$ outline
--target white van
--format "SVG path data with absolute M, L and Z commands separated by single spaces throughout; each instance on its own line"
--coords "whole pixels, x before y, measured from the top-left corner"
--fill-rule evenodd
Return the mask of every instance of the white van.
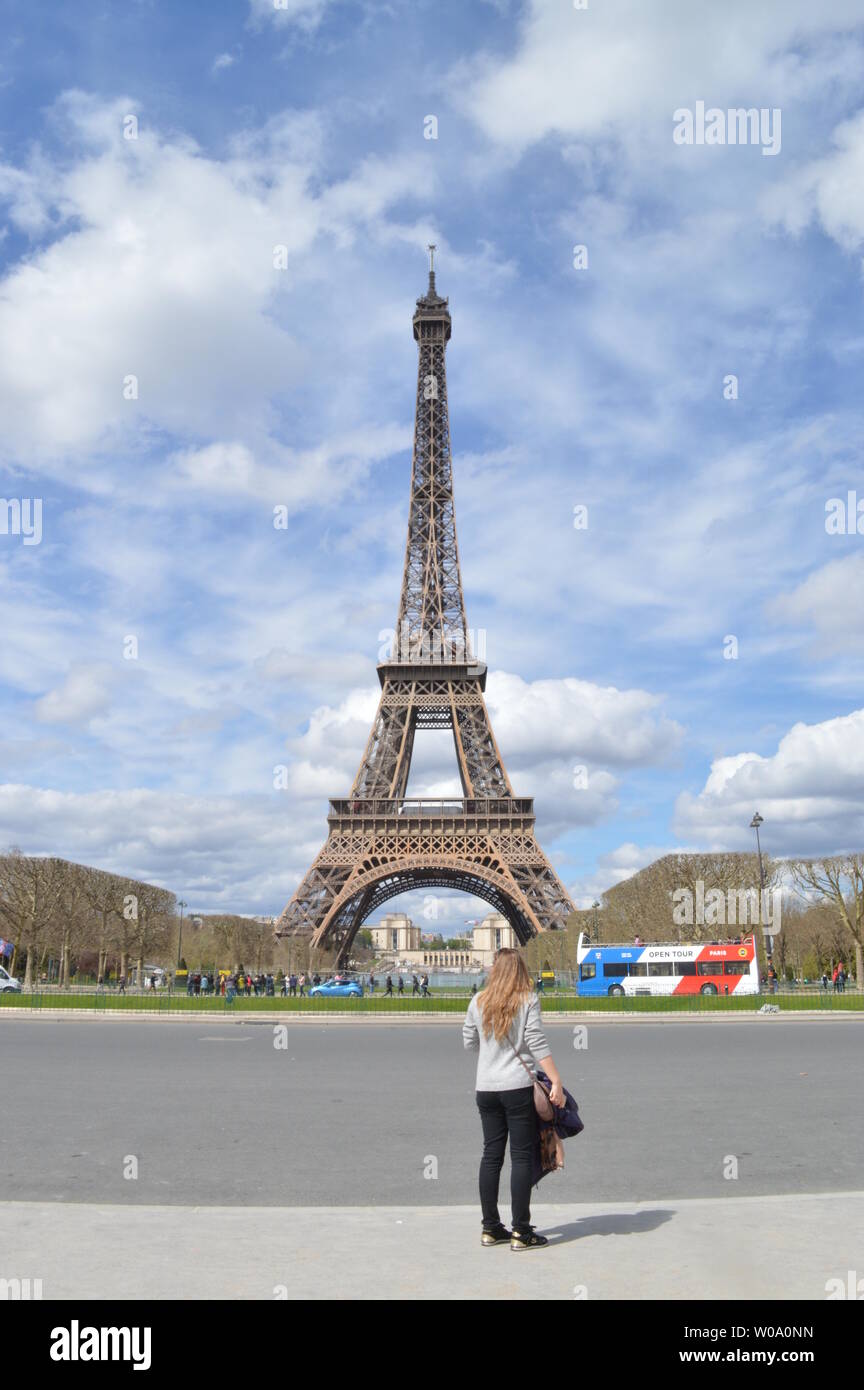
M 21 985 L 19 981 L 13 977 L 0 965 L 0 993 L 5 992 L 21 992 Z

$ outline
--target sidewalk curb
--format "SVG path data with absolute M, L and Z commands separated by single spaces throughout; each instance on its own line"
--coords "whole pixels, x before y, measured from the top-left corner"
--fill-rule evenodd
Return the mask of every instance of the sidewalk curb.
M 377 1013 L 365 1011 L 361 1014 L 305 1011 L 301 1013 L 259 1012 L 235 1015 L 227 1013 L 175 1011 L 162 1013 L 142 1010 L 59 1009 L 4 1006 L 0 1011 L 0 1020 L 6 1016 L 22 1020 L 71 1021 L 89 1021 L 96 1019 L 133 1022 L 168 1023 L 255 1025 L 279 1023 L 289 1025 L 299 1024 L 372 1025 L 421 1026 L 427 1024 L 462 1026 L 462 1012 L 407 1014 L 384 1011 Z M 584 1021 L 613 1024 L 630 1023 L 646 1024 L 723 1023 L 762 1021 L 862 1021 L 864 1011 L 790 1010 L 768 1015 L 737 1010 L 729 1013 L 714 1012 L 696 1013 L 611 1013 L 604 1011 L 557 1012 L 544 1014 L 544 1025 L 577 1024 Z

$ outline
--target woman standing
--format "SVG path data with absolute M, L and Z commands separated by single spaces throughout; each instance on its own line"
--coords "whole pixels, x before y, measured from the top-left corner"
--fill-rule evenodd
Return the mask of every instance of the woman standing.
M 483 1129 L 484 1147 L 479 1176 L 482 1223 L 481 1244 L 490 1246 L 509 1241 L 513 1251 L 546 1247 L 547 1238 L 536 1235 L 530 1223 L 530 1192 L 532 1176 L 532 1153 L 537 1131 L 532 1079 L 524 1068 L 533 1064 L 542 1068 L 552 1083 L 550 1098 L 554 1106 L 564 1106 L 563 1086 L 543 1032 L 540 1008 L 524 960 L 517 950 L 504 948 L 497 952 L 485 988 L 470 1001 L 463 1027 L 464 1048 L 479 1049 L 476 1082 L 476 1099 Z M 498 1207 L 499 1182 L 508 1135 L 510 1139 L 512 1232 L 501 1223 Z

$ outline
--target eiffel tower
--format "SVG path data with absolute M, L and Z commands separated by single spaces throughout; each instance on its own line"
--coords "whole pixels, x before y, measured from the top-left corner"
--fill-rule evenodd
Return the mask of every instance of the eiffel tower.
M 561 929 L 574 906 L 537 842 L 532 798 L 515 797 L 492 730 L 484 698 L 486 666 L 471 654 L 456 539 L 445 351 L 452 331 L 448 300 L 436 293 L 433 244 L 427 293 L 417 300 L 412 326 L 419 353 L 409 524 L 398 621 L 390 658 L 377 665 L 382 697 L 349 797 L 330 801 L 327 840 L 276 924 L 276 935 L 306 937 L 315 946 L 335 951 L 338 964 L 346 963 L 354 935 L 367 917 L 388 899 L 412 889 L 454 888 L 485 900 L 511 923 L 521 945 L 541 931 Z M 415 731 L 449 729 L 453 733 L 463 793 L 462 798 L 406 798 Z

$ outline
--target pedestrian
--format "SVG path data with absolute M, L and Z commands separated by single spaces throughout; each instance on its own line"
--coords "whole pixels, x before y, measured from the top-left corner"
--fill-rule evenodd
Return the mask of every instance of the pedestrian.
M 209 989 L 209 979 L 205 972 L 201 977 L 200 987 L 202 995 L 207 996 Z
M 289 992 L 292 997 L 296 997 L 297 991 L 297 976 L 292 972 L 289 983 Z
M 306 983 L 306 976 L 305 972 L 302 972 L 299 978 L 299 997 L 305 997 Z
M 119 993 L 124 994 L 125 996 L 126 988 L 126 977 L 124 973 L 120 977 L 118 982 L 119 986 Z
M 829 981 L 827 973 L 823 971 L 821 979 L 822 988 L 826 991 L 828 990 Z
M 385 997 L 393 997 L 393 982 L 392 977 L 389 973 L 386 978 L 385 987 Z
M 370 971 L 368 982 L 368 986 L 370 994 L 374 994 L 375 986 L 375 980 L 374 975 Z
M 484 1144 L 479 1176 L 482 1223 L 481 1244 L 487 1246 L 510 1242 L 511 1250 L 520 1251 L 546 1246 L 549 1240 L 536 1234 L 530 1222 L 530 1199 L 533 1153 L 538 1131 L 532 1078 L 524 1068 L 541 1067 L 551 1082 L 550 1100 L 558 1108 L 565 1104 L 563 1087 L 543 1031 L 539 997 L 534 993 L 527 968 L 518 950 L 503 948 L 497 952 L 484 989 L 470 1000 L 463 1027 L 463 1047 L 479 1051 L 476 1079 L 476 1102 L 480 1115 Z M 508 1136 L 510 1144 L 512 1232 L 500 1220 L 498 1202 L 500 1178 Z
M 536 982 L 536 989 L 538 993 L 543 993 L 544 986 L 542 977 L 539 973 Z
M 839 970 L 839 966 L 835 966 L 832 975 L 832 979 L 833 989 L 835 993 L 839 993 L 839 985 L 838 980 Z
M 400 974 L 398 977 L 397 991 L 399 996 L 402 997 L 404 994 L 404 983 L 403 976 Z
M 316 986 L 320 985 L 321 981 L 321 975 L 316 971 L 313 977 L 313 985 Z
M 416 973 L 412 975 L 412 997 L 420 993 L 420 987 L 418 977 Z
M 428 983 L 429 979 L 428 974 L 424 973 L 421 983 L 420 993 L 422 997 L 431 997 Z

